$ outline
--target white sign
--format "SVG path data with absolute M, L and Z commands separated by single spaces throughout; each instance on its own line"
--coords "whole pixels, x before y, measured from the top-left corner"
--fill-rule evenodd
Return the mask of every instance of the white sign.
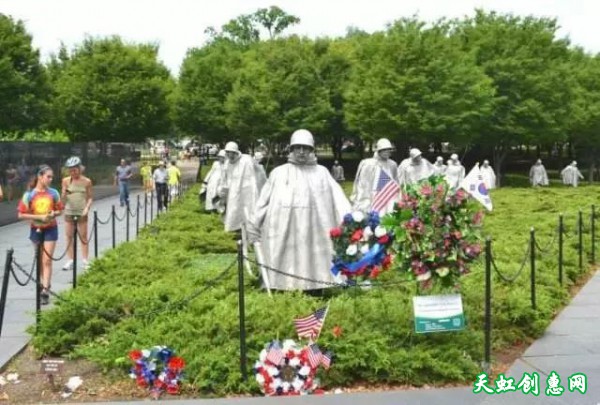
M 416 333 L 425 333 L 458 330 L 463 329 L 465 325 L 461 295 L 457 294 L 451 295 L 423 296 L 417 296 L 413 297 L 413 301 Z

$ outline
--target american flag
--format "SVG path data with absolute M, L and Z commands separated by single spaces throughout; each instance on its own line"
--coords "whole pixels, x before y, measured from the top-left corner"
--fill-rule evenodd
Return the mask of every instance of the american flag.
M 321 363 L 322 359 L 321 360 L 322 354 L 319 348 L 316 344 L 312 344 L 309 346 L 308 355 L 308 361 L 311 366 L 311 367 L 315 368 Z
M 297 333 L 299 337 L 306 337 L 311 338 L 314 336 L 318 336 L 323 325 L 324 319 L 327 313 L 328 307 L 324 307 L 312 313 L 308 316 L 303 318 L 295 319 L 294 323 Z
M 266 359 L 275 365 L 279 365 L 282 360 L 283 360 L 284 356 L 280 343 L 277 341 L 273 341 L 275 342 L 272 342 L 267 350 L 267 354 Z
M 372 210 L 379 212 L 385 209 L 391 200 L 399 193 L 400 189 L 397 183 L 387 174 L 385 170 L 380 170 L 380 173 L 376 189 L 376 192 L 372 204 Z
M 321 364 L 327 369 L 329 369 L 332 361 L 333 353 L 329 351 L 327 352 L 322 354 L 321 359 Z

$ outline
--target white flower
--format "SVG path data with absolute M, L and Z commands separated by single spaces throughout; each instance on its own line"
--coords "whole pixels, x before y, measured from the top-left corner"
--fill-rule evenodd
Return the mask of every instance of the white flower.
M 270 376 L 274 376 L 278 374 L 279 372 L 279 371 L 276 367 L 272 366 L 269 366 L 265 368 Z
M 295 341 L 291 339 L 287 339 L 283 341 L 282 348 L 284 352 L 292 349 L 296 349 L 297 347 Z
M 369 245 L 367 244 L 363 244 L 360 249 L 360 252 L 363 254 L 367 254 L 369 251 Z
M 257 373 L 256 376 L 256 380 L 259 385 L 263 385 L 265 381 L 263 375 L 259 373 Z
M 369 239 L 373 234 L 373 231 L 371 227 L 370 226 L 366 226 L 363 230 L 363 240 L 365 241 Z
M 417 278 L 416 276 L 417 281 L 425 281 L 431 278 L 431 273 L 432 272 L 428 271 L 427 272 L 417 276 Z
M 347 255 L 352 256 L 356 255 L 357 251 L 358 253 L 358 248 L 356 244 L 350 244 L 347 249 L 346 252 Z
M 291 386 L 292 385 L 288 382 L 283 382 L 282 387 L 284 392 L 288 392 Z
M 448 275 L 450 270 L 449 269 L 448 267 L 444 267 L 436 269 L 436 272 L 440 277 L 444 277 Z
M 307 376 L 310 373 L 311 369 L 309 366 L 303 366 L 298 372 L 299 374 L 303 376 Z
M 295 367 L 299 365 L 300 363 L 300 359 L 297 357 L 295 357 L 289 360 L 289 364 L 291 367 Z
M 260 353 L 259 357 L 259 361 L 262 363 L 264 363 L 266 359 L 267 354 L 267 350 L 265 349 L 263 349 Z
M 293 382 L 292 383 L 293 388 L 297 391 L 300 391 L 304 383 L 300 378 L 295 378 Z
M 364 214 L 360 211 L 356 211 L 352 213 L 352 217 L 355 222 L 360 222 L 364 220 Z
M 377 238 L 379 238 L 387 234 L 387 231 L 384 226 L 378 225 L 375 229 L 374 233 Z
M 150 350 L 145 349 L 143 350 L 142 351 L 142 355 L 144 358 L 148 358 L 149 357 L 151 353 Z
M 281 387 L 282 382 L 281 378 L 275 378 L 270 385 L 271 389 L 276 390 L 280 385 Z

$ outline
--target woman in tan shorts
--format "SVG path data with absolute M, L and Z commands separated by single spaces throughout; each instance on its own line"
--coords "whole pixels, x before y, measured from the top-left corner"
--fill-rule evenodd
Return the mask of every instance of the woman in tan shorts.
M 80 158 L 75 156 L 68 159 L 65 165 L 69 172 L 69 176 L 62 179 L 62 200 L 65 204 L 65 208 L 64 212 L 65 216 L 66 235 L 68 248 L 68 261 L 63 267 L 63 271 L 71 270 L 73 265 L 73 240 L 75 225 L 77 225 L 78 243 L 81 245 L 83 269 L 87 269 L 88 265 L 89 250 L 88 239 L 88 213 L 93 201 L 92 192 L 92 183 L 90 179 L 82 175 L 82 164 Z

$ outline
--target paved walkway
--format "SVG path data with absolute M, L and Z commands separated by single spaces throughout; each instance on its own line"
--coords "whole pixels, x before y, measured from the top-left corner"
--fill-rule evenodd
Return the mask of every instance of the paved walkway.
M 4 367 L 9 361 L 25 347 L 31 338 L 25 331 L 27 327 L 35 322 L 35 284 L 31 283 L 24 287 L 19 286 L 10 276 L 4 320 L 0 337 L 0 370 Z M 10 248 L 14 248 L 14 257 L 19 264 L 28 271 L 32 268 L 34 257 L 34 247 L 28 239 L 29 231 L 29 224 L 23 221 L 0 227 L 0 286 L 3 279 L 3 272 L 7 252 Z M 92 210 L 97 210 L 99 221 L 106 221 L 110 216 L 113 204 L 115 206 L 116 216 L 124 219 L 120 222 L 116 222 L 116 245 L 125 241 L 127 231 L 125 217 L 126 209 L 119 207 L 119 195 L 95 200 Z M 72 272 L 61 269 L 66 259 L 53 263 L 52 290 L 58 292 L 70 288 L 72 284 Z M 105 225 L 98 225 L 98 252 L 99 256 L 106 250 L 112 248 L 112 227 L 110 222 Z M 54 256 L 58 257 L 62 255 L 66 247 L 66 242 L 64 236 L 64 219 L 61 215 L 58 219 L 59 225 L 59 239 Z M 185 180 L 195 179 L 197 168 L 197 162 L 182 167 L 182 175 Z M 143 194 L 139 191 L 133 191 L 130 195 L 131 210 L 135 210 L 137 202 L 137 196 L 140 195 L 143 207 Z M 130 240 L 134 240 L 136 235 L 136 219 L 130 217 L 129 230 Z M 81 252 L 78 248 L 78 273 L 81 274 Z M 140 229 L 144 224 L 144 211 L 142 207 L 140 211 Z M 90 241 L 90 259 L 94 254 L 94 242 Z M 150 222 L 150 205 L 148 205 L 147 216 L 147 221 Z M 27 278 L 17 270 L 18 275 L 22 280 Z M 89 222 L 89 232 L 91 232 L 93 221 Z M 154 216 L 156 216 L 156 201 L 154 201 Z

